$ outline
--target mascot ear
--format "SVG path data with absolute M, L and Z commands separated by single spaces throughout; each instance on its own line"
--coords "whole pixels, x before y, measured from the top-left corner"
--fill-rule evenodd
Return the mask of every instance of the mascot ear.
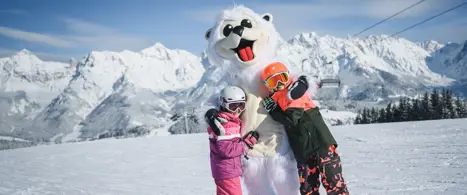
M 209 39 L 211 35 L 212 30 L 210 27 L 210 30 L 209 28 L 205 34 L 205 39 L 208 40 L 209 40 Z
M 267 21 L 271 23 L 272 23 L 273 19 L 272 14 L 268 13 L 266 13 L 262 15 L 262 18 Z

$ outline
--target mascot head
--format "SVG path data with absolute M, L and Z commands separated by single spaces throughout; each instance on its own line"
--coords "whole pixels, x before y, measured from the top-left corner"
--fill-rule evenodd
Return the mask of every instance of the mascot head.
M 241 5 L 230 9 L 224 10 L 217 16 L 215 25 L 206 32 L 205 37 L 209 43 L 207 53 L 210 63 L 214 65 L 235 65 L 239 68 L 244 68 L 261 63 L 266 63 L 270 60 L 275 57 L 279 35 L 272 23 L 273 19 L 272 15 L 267 13 L 260 15 Z

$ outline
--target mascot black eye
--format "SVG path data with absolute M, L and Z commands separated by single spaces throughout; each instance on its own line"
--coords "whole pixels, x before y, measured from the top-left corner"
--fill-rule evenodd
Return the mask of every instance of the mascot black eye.
M 248 28 L 252 28 L 252 25 L 251 21 L 247 19 L 243 19 L 241 22 L 241 26 Z
M 223 35 L 227 37 L 228 35 L 229 37 L 229 35 L 232 31 L 233 30 L 233 26 L 229 24 L 225 26 L 223 30 Z

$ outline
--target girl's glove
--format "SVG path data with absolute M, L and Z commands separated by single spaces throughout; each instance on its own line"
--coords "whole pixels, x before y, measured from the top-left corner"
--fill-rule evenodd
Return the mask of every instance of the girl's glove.
M 249 150 L 250 148 L 251 150 L 256 143 L 259 138 L 259 136 L 258 132 L 254 131 L 252 131 L 248 132 L 248 133 L 244 135 L 242 139 L 244 143 L 248 146 Z
M 217 136 L 221 136 L 225 135 L 225 130 L 222 125 L 221 123 L 225 123 L 228 122 L 227 120 L 221 117 L 219 117 L 218 112 L 216 109 L 209 109 L 205 114 L 205 120 L 213 131 Z
M 300 98 L 305 94 L 309 87 L 308 80 L 307 82 L 307 77 L 304 75 L 302 75 L 293 83 L 288 87 L 288 91 L 287 96 L 289 100 L 295 100 Z
M 270 112 L 276 108 L 277 106 L 277 102 L 275 102 L 271 97 L 268 97 L 264 98 L 264 99 L 262 103 L 264 108 L 269 112 Z

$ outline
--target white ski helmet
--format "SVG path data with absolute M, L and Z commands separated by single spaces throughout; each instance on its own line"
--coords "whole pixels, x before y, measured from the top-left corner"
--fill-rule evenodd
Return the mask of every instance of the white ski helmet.
M 238 109 L 240 109 L 240 111 L 243 111 L 245 107 L 246 97 L 246 95 L 244 91 L 240 88 L 236 86 L 228 86 L 221 90 L 220 95 L 220 104 L 221 106 L 229 111 L 234 112 Z

